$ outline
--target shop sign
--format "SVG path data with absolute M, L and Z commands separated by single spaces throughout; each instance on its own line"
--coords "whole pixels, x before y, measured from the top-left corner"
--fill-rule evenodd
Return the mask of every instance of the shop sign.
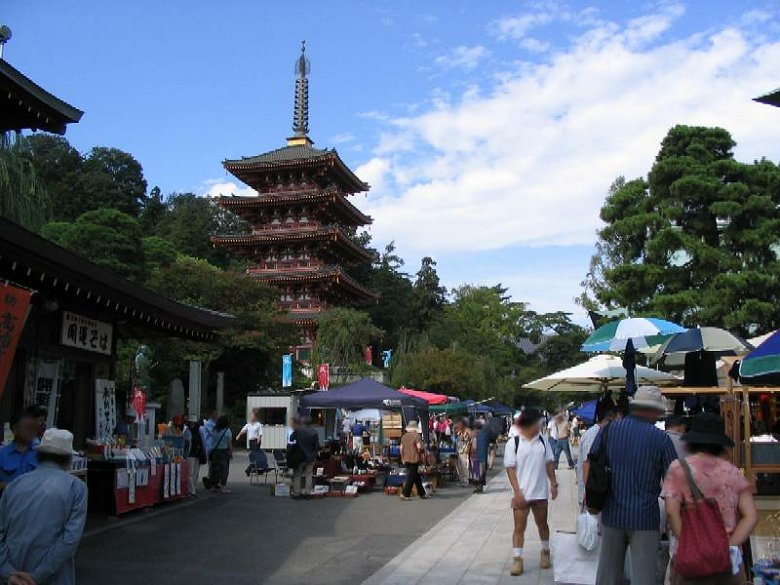
M 32 292 L 6 283 L 0 283 L 0 396 L 2 395 L 13 361 L 19 339 L 27 318 Z
M 63 311 L 63 317 L 61 335 L 61 344 L 66 346 L 107 355 L 111 355 L 112 350 L 113 328 L 111 324 L 96 320 L 74 313 Z

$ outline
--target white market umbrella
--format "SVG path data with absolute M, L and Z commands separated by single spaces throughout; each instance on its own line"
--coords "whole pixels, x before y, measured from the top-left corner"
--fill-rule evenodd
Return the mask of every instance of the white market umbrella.
M 620 388 L 625 387 L 626 371 L 622 364 L 621 358 L 615 356 L 602 354 L 593 357 L 581 364 L 552 374 L 524 385 L 523 388 L 547 391 L 571 392 L 572 391 L 597 392 L 612 388 Z M 664 372 L 637 365 L 635 377 L 637 385 L 647 384 L 654 385 L 677 385 L 683 382 L 681 378 Z

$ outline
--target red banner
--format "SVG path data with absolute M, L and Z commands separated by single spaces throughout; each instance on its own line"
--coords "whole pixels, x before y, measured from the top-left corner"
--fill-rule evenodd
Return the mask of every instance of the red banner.
M 367 346 L 365 349 L 364 354 L 365 360 L 367 365 L 370 366 L 373 364 L 373 350 L 371 346 Z
M 329 364 L 320 364 L 318 368 L 318 382 L 320 390 L 328 390 L 329 386 Z
M 10 372 L 17 346 L 28 315 L 32 292 L 6 283 L 0 283 L 0 397 L 3 394 L 8 376 Z

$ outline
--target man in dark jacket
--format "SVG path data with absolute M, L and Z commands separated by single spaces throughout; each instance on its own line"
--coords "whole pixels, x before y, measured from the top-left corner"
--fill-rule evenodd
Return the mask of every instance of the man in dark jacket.
M 319 436 L 316 430 L 311 428 L 308 417 L 294 417 L 292 421 L 293 432 L 291 433 L 288 445 L 288 463 L 291 457 L 294 463 L 291 493 L 293 497 L 309 496 L 312 492 L 313 480 L 313 469 L 317 453 L 320 448 Z

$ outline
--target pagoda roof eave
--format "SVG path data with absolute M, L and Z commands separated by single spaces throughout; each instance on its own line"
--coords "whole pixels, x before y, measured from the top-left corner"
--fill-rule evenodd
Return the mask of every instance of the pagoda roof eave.
M 335 170 L 349 193 L 369 191 L 369 185 L 358 178 L 353 172 L 342 160 L 335 149 L 318 149 L 308 146 L 288 146 L 255 156 L 238 159 L 227 159 L 223 161 L 223 167 L 229 172 L 248 185 L 255 187 L 253 183 L 257 184 L 254 178 L 266 173 L 292 169 L 298 167 L 306 167 L 329 166 Z
M 215 245 L 233 248 L 240 248 L 253 245 L 288 244 L 296 242 L 317 241 L 335 241 L 343 250 L 348 252 L 354 257 L 361 260 L 372 260 L 372 253 L 355 244 L 339 227 L 332 228 L 277 230 L 269 230 L 268 234 L 259 233 L 255 234 L 229 236 L 211 236 L 211 242 Z
M 328 266 L 319 269 L 304 271 L 287 271 L 254 273 L 253 277 L 272 286 L 295 284 L 314 284 L 322 282 L 336 282 L 343 289 L 363 301 L 377 301 L 380 295 L 368 289 L 356 281 L 337 266 Z
M 214 199 L 218 205 L 240 216 L 246 211 L 250 211 L 257 208 L 271 208 L 283 204 L 304 204 L 317 203 L 321 201 L 331 201 L 336 207 L 340 208 L 355 226 L 369 225 L 373 223 L 373 218 L 363 213 L 340 193 L 334 190 L 332 191 L 302 191 L 264 194 L 255 196 L 219 196 Z

